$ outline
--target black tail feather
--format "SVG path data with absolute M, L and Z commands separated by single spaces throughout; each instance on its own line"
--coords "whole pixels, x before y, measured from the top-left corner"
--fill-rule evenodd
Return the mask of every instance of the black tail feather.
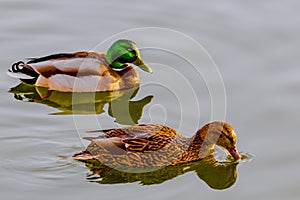
M 17 62 L 13 64 L 11 69 L 8 70 L 11 72 L 22 72 L 23 66 L 19 66 L 22 65 L 26 64 L 25 63 L 21 61 L 20 61 L 18 62 Z
M 100 132 L 105 133 L 115 129 L 116 128 L 113 128 L 111 129 L 96 130 L 90 130 L 86 131 L 87 133 Z
M 33 78 L 28 79 L 24 79 L 20 78 L 20 80 L 26 83 L 30 84 L 34 84 L 36 81 L 39 75 L 36 71 L 33 70 L 30 66 L 26 65 L 23 61 L 19 61 L 19 62 L 14 63 L 11 68 L 12 69 L 8 69 L 9 72 L 16 73 L 21 73 L 29 76 Z

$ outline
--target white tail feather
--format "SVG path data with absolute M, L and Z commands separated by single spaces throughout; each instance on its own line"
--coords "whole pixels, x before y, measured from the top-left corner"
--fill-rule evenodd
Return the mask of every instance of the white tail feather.
M 7 71 L 7 74 L 12 77 L 14 78 L 23 79 L 34 79 L 35 77 L 27 75 L 21 72 L 17 72 Z

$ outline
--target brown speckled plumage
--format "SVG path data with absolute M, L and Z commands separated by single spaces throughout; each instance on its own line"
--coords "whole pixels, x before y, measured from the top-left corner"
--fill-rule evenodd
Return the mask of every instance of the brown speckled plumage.
M 165 126 L 158 124 L 144 124 L 114 129 L 102 130 L 104 134 L 98 137 L 90 138 L 84 138 L 91 141 L 90 145 L 82 152 L 74 155 L 74 158 L 78 160 L 85 160 L 96 159 L 102 163 L 114 168 L 125 167 L 136 167 L 140 168 L 147 167 L 161 167 L 198 160 L 212 154 L 215 144 L 227 149 L 230 154 L 236 159 L 241 159 L 236 149 L 236 137 L 232 127 L 227 122 L 212 122 L 199 129 L 193 137 L 189 138 L 184 137 L 171 127 Z

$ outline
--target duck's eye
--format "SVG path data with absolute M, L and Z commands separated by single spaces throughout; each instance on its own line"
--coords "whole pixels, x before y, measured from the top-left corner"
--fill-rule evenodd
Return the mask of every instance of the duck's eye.
M 135 51 L 131 48 L 128 48 L 127 51 L 131 52 Z
M 137 55 L 137 54 L 136 50 L 132 49 L 133 48 L 129 48 L 126 50 L 132 54 L 132 56 L 136 57 Z

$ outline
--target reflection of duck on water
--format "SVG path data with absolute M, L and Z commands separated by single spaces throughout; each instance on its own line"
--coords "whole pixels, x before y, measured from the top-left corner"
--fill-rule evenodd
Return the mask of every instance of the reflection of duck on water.
M 228 162 L 220 163 L 216 161 L 212 155 L 207 157 L 206 157 L 199 161 L 187 163 L 161 168 L 157 170 L 148 172 L 138 173 L 133 173 L 116 170 L 106 166 L 97 161 L 85 161 L 85 165 L 90 169 L 91 173 L 87 176 L 87 180 L 91 182 L 95 182 L 101 184 L 112 184 L 129 183 L 138 182 L 143 185 L 159 184 L 172 179 L 176 177 L 184 174 L 188 172 L 193 172 L 210 187 L 214 189 L 224 189 L 228 188 L 234 184 L 236 180 L 237 176 L 236 169 L 238 162 Z
M 19 100 L 27 100 L 31 102 L 40 103 L 56 108 L 62 111 L 54 114 L 100 114 L 104 112 L 104 106 L 108 103 L 108 113 L 111 117 L 115 118 L 115 121 L 121 124 L 137 124 L 142 115 L 143 108 L 153 100 L 153 96 L 147 96 L 142 99 L 136 101 L 130 100 L 135 97 L 140 87 L 136 87 L 125 90 L 105 92 L 77 92 L 79 93 L 65 92 L 53 91 L 49 93 L 47 88 L 41 87 L 37 87 L 33 85 L 21 82 L 19 85 L 10 89 L 10 93 L 14 93 L 15 98 Z

